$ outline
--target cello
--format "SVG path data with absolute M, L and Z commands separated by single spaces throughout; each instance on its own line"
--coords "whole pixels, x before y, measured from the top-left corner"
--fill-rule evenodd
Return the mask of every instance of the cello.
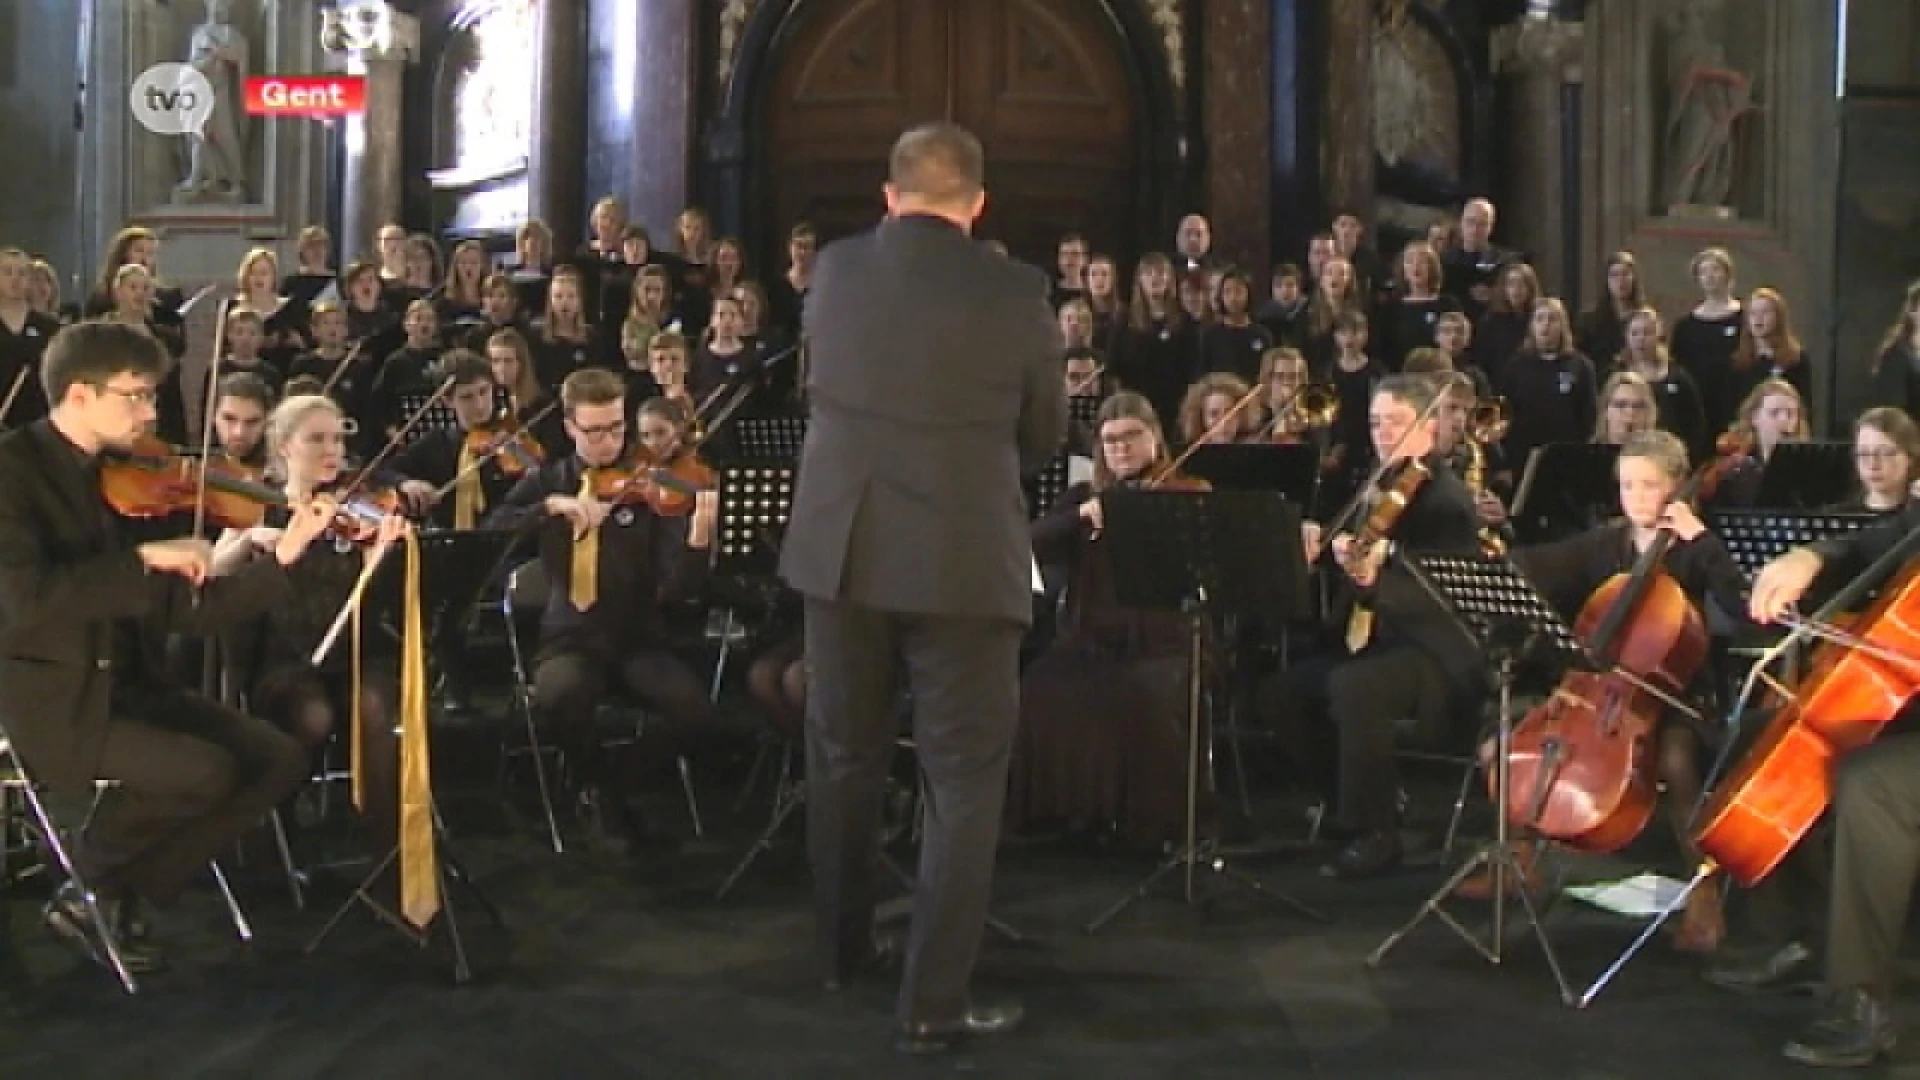
M 1531 710 L 1513 729 L 1509 752 L 1508 820 L 1581 851 L 1608 852 L 1620 849 L 1637 836 L 1651 818 L 1658 799 L 1653 743 L 1662 709 L 1689 684 L 1706 658 L 1708 637 L 1702 616 L 1681 587 L 1665 570 L 1662 562 L 1675 537 L 1671 529 L 1662 527 L 1628 571 L 1609 578 L 1583 603 L 1574 632 L 1604 671 L 1570 670 L 1545 702 Z M 1674 498 L 1685 502 L 1700 488 L 1701 473 Z
M 1839 757 L 1874 740 L 1920 689 L 1920 565 L 1901 570 L 1847 632 L 1832 627 L 1832 615 L 1856 603 L 1874 583 L 1908 560 L 1920 545 L 1920 531 L 1908 534 L 1810 618 L 1782 618 L 1782 623 L 1825 642 L 1814 652 L 1808 673 L 1738 765 L 1716 789 L 1700 813 L 1694 837 L 1710 869 L 1721 869 L 1748 888 L 1766 877 L 1802 839 L 1833 800 L 1832 767 Z M 1756 672 L 1795 639 L 1793 635 L 1756 665 Z

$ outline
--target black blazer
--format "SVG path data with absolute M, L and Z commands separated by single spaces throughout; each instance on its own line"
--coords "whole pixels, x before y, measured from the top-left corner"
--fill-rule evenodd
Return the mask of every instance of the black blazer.
M 1038 270 L 992 252 L 940 218 L 908 215 L 836 243 L 821 253 L 805 303 L 804 329 L 811 348 L 808 388 L 811 416 L 780 572 L 799 593 L 893 611 L 1031 620 L 1031 550 L 1020 473 L 1042 468 L 1063 442 L 1066 425 L 1060 332 L 1047 302 L 1048 282 Z
M 176 574 L 148 574 L 132 547 L 119 541 L 84 460 L 45 419 L 0 437 L 0 722 L 40 781 L 58 787 L 79 788 L 94 781 L 112 705 L 115 622 L 137 620 L 141 670 L 150 679 L 165 679 L 165 632 L 204 633 L 224 628 L 286 601 L 292 593 L 284 568 L 272 558 L 258 560 L 233 576 L 209 582 L 198 594 Z

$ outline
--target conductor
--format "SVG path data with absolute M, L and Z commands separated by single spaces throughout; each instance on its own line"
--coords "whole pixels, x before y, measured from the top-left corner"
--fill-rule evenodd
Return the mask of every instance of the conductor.
M 819 934 L 830 990 L 880 966 L 874 930 L 882 794 L 897 739 L 898 676 L 904 673 L 913 704 L 912 731 L 926 788 L 925 829 L 896 1015 L 903 1053 L 942 1054 L 974 1036 L 1007 1032 L 1023 1017 L 1019 1005 L 983 1006 L 970 1000 L 969 981 L 983 933 L 1018 707 L 1018 651 L 1031 611 L 1031 552 L 1019 477 L 1049 461 L 1064 438 L 1066 415 L 1058 358 L 1063 344 L 1049 309 L 1045 276 L 970 239 L 970 229 L 985 206 L 982 147 L 971 132 L 936 122 L 906 131 L 892 149 L 884 222 L 827 248 L 818 259 L 802 318 L 812 357 L 808 382 L 811 416 L 780 570 L 805 603 L 805 648 L 811 671 L 806 732 L 809 834 Z

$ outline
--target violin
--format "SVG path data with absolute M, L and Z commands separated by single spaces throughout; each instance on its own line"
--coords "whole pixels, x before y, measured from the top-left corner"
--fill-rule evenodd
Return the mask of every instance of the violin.
M 200 491 L 201 462 L 150 436 L 139 439 L 129 451 L 104 458 L 100 473 L 101 495 L 115 513 L 127 518 L 150 519 L 190 513 L 203 506 L 208 520 L 225 528 L 244 529 L 263 525 L 268 508 L 286 508 L 291 504 L 284 492 L 260 482 L 254 469 L 220 454 L 205 459 L 206 490 L 203 500 Z M 384 516 L 397 512 L 401 504 L 397 491 L 366 490 L 343 497 L 328 531 L 333 536 L 356 544 L 373 539 Z
M 466 434 L 464 448 L 475 458 L 493 457 L 503 474 L 509 477 L 519 477 L 542 466 L 546 459 L 546 451 L 525 424 L 512 417 L 501 417 L 470 429 Z
M 717 487 L 718 474 L 693 451 L 682 451 L 662 461 L 643 449 L 638 449 L 625 464 L 588 469 L 586 475 L 594 498 L 613 505 L 646 504 L 655 514 L 665 517 L 685 516 L 693 511 L 699 493 Z

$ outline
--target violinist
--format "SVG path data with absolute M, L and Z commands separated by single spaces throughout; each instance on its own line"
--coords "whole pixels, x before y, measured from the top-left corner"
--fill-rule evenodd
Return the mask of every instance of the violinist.
M 1782 1049 L 1789 1059 L 1815 1066 L 1859 1068 L 1890 1052 L 1897 1037 L 1891 1009 L 1897 959 L 1920 864 L 1920 752 L 1915 720 L 1920 714 L 1920 696 L 1914 696 L 1891 718 L 1880 738 L 1843 756 L 1833 767 L 1833 794 L 1829 816 L 1834 839 L 1832 877 L 1822 942 L 1795 943 L 1764 958 L 1749 974 L 1757 976 L 1748 989 L 1791 983 L 1800 972 L 1817 966 L 1812 948 L 1822 947 L 1826 1000 L 1820 1014 Z M 1755 621 L 1768 624 L 1791 612 L 1807 592 L 1854 579 L 1920 525 L 1920 502 L 1912 501 L 1871 527 L 1793 550 L 1768 564 L 1755 579 L 1748 612 Z
M 0 429 L 25 426 L 46 415 L 48 408 L 40 383 L 40 359 L 61 325 L 57 317 L 34 310 L 29 301 L 29 277 L 33 261 L 18 248 L 0 248 Z
M 1386 543 L 1356 544 L 1356 535 L 1376 531 L 1365 528 L 1392 491 L 1413 493 L 1390 530 L 1390 540 L 1402 551 L 1468 555 L 1477 551 L 1480 522 L 1471 494 L 1435 451 L 1437 389 L 1430 377 L 1398 375 L 1382 379 L 1371 399 L 1369 421 L 1373 451 L 1387 466 L 1357 504 L 1359 522 L 1341 522 L 1324 550 L 1346 579 L 1346 594 L 1335 607 L 1346 638 L 1265 681 L 1259 691 L 1260 706 L 1314 780 L 1324 782 L 1327 735 L 1336 747 L 1337 834 L 1342 846 L 1321 872 L 1347 880 L 1378 875 L 1398 865 L 1403 854 L 1397 828 L 1395 726 L 1408 717 L 1428 731 L 1444 724 L 1485 678 L 1480 655 L 1457 655 L 1423 632 L 1434 616 L 1431 600 L 1401 570 L 1386 563 Z M 1430 478 L 1401 487 L 1404 478 L 1424 472 Z M 1309 560 L 1318 558 L 1320 544 L 1308 543 Z
M 1098 450 L 1092 482 L 1073 485 L 1030 527 L 1035 557 L 1046 566 L 1065 565 L 1068 583 L 1057 637 L 1026 671 L 1021 683 L 1020 720 L 1010 770 L 1008 823 L 1017 832 L 1053 825 L 1097 839 L 1115 835 L 1127 846 L 1150 850 L 1183 835 L 1186 774 L 1176 766 L 1186 748 L 1188 635 L 1183 615 L 1124 607 L 1116 600 L 1114 573 L 1104 541 L 1101 493 L 1171 482 L 1186 491 L 1196 482 L 1168 476 L 1169 449 L 1151 405 L 1140 394 L 1124 391 L 1107 398 L 1098 415 Z M 1203 792 L 1203 817 L 1212 819 L 1211 792 Z
M 1743 576 L 1717 535 L 1708 530 L 1690 504 L 1676 499 L 1690 472 L 1684 444 L 1669 432 L 1644 430 L 1630 436 L 1622 446 L 1616 469 L 1623 517 L 1564 540 L 1518 549 L 1513 557 L 1525 574 L 1561 611 L 1574 614 L 1594 591 L 1616 574 L 1630 571 L 1663 529 L 1671 532 L 1674 539 L 1661 564 L 1703 616 L 1710 603 L 1727 617 L 1737 617 L 1745 605 Z M 1705 726 L 1687 723 L 1669 710 L 1658 726 L 1656 768 L 1664 811 L 1691 866 L 1700 861 L 1691 836 L 1691 819 L 1701 793 L 1700 751 Z M 1716 950 L 1724 933 L 1720 896 L 1714 888 L 1700 888 L 1691 893 L 1673 944 L 1682 952 L 1707 953 Z M 1483 873 L 1462 884 L 1461 895 L 1485 897 L 1491 890 L 1491 876 Z M 1540 883 L 1532 851 L 1522 855 L 1523 881 L 1511 883 L 1537 889 Z M 1696 702 L 1713 701 L 1710 679 L 1704 674 L 1685 694 Z
M 693 596 L 708 576 L 717 505 L 713 491 L 699 494 L 693 514 L 669 518 L 625 497 L 640 486 L 618 479 L 611 491 L 599 485 L 600 478 L 639 475 L 629 464 L 627 410 L 620 376 L 602 369 L 586 369 L 567 376 L 560 397 L 574 452 L 525 475 L 485 521 L 492 528 L 539 522 L 538 547 L 550 590 L 534 670 L 538 716 L 573 766 L 577 811 L 592 843 L 605 851 L 629 850 L 645 837 L 644 828 L 598 738 L 594 717 L 605 687 L 613 680 L 666 718 L 673 741 L 685 740 L 712 715 L 705 685 L 668 647 L 665 605 Z M 643 429 L 673 407 L 658 398 L 642 410 Z
M 389 851 L 397 841 L 398 747 L 395 731 L 399 660 L 394 641 L 386 634 L 369 633 L 354 647 L 343 642 L 314 666 L 312 655 L 349 599 L 369 555 L 369 547 L 335 538 L 313 544 L 285 570 L 293 586 L 291 596 L 265 613 L 244 633 L 230 635 L 231 656 L 248 689 L 248 700 L 261 716 L 298 742 L 310 759 L 354 717 L 360 725 L 363 816 L 375 853 Z M 341 483 L 346 459 L 345 415 L 335 403 L 320 395 L 291 396 L 273 410 L 266 439 L 273 479 L 293 507 L 312 502 Z M 236 574 L 279 544 L 285 528 L 285 512 L 271 511 L 262 527 L 228 530 L 214 547 L 215 574 Z M 373 539 L 390 544 L 402 536 L 407 523 L 396 515 L 386 515 Z M 355 674 L 355 648 L 363 650 Z
M 1804 401 L 1798 390 L 1784 380 L 1766 379 L 1753 389 L 1739 405 L 1734 424 L 1718 446 L 1722 459 L 1715 464 L 1720 476 L 1715 487 L 1712 502 L 1718 509 L 1751 507 L 1759 498 L 1765 465 L 1779 443 L 1805 441 L 1810 433 Z
M 332 515 L 323 505 L 302 506 L 273 545 L 272 554 L 234 575 L 212 578 L 210 546 L 197 536 L 134 545 L 126 541 L 102 490 L 103 455 L 130 449 L 154 422 L 158 382 L 170 362 L 158 341 L 137 327 L 99 321 L 66 328 L 49 345 L 41 377 L 53 410 L 48 418 L 0 437 L 0 720 L 36 779 L 59 793 L 91 794 L 97 779 L 115 780 L 122 790 L 74 841 L 75 865 L 103 902 L 131 965 L 145 971 L 159 966 L 158 954 L 129 936 L 123 912 L 133 896 L 165 906 L 219 854 L 306 780 L 308 762 L 296 743 L 271 727 L 186 690 L 168 675 L 161 655 L 165 631 L 207 633 L 289 601 L 292 585 L 286 567 L 300 560 Z M 60 886 L 45 912 L 49 930 L 92 960 L 106 962 L 75 886 Z
M 411 515 L 429 517 L 434 526 L 458 530 L 474 529 L 486 512 L 501 502 L 517 476 L 542 465 L 545 453 L 529 440 L 520 439 L 520 425 L 510 418 L 496 418 L 495 389 L 491 366 L 477 354 L 457 348 L 442 356 L 440 378 L 454 380 L 448 397 L 457 425 L 426 432 L 393 457 L 389 469 L 404 479 L 397 485 Z

